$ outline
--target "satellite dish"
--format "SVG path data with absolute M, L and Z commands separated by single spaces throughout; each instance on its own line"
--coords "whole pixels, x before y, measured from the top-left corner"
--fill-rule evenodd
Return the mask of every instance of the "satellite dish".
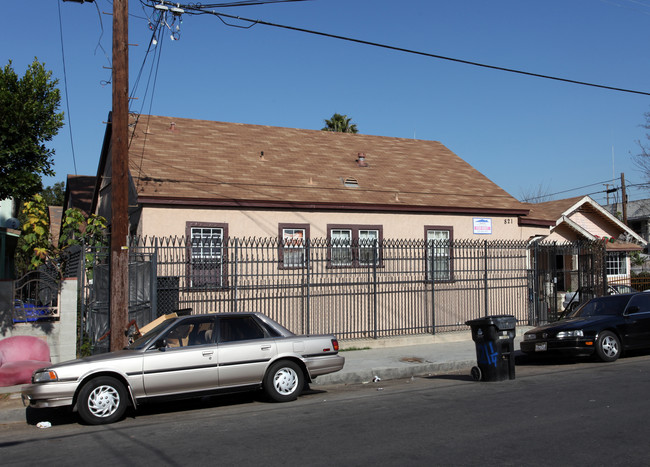
M 20 223 L 18 219 L 13 217 L 8 219 L 5 222 L 5 227 L 10 229 L 19 230 L 20 228 Z

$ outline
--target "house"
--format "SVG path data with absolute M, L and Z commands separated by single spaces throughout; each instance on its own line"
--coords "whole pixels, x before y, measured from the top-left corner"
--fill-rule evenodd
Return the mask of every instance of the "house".
M 650 241 L 650 199 L 640 199 L 642 200 L 629 201 L 626 208 L 627 214 L 627 225 L 647 242 Z M 605 206 L 605 207 L 611 214 L 620 219 L 622 216 L 623 208 L 622 203 L 616 203 Z
M 334 241 L 351 242 L 386 238 L 445 239 L 475 238 L 521 240 L 547 234 L 551 222 L 546 219 L 533 219 L 528 216 L 530 207 L 521 203 L 439 142 L 378 136 L 329 132 L 156 116 L 140 115 L 133 119 L 129 159 L 130 181 L 129 207 L 130 233 L 141 236 L 184 236 L 188 238 L 215 236 L 225 241 L 229 237 L 327 238 Z M 110 220 L 110 128 L 108 124 L 101 155 L 93 211 Z
M 598 240 L 605 242 L 606 254 L 606 273 L 608 283 L 629 283 L 630 277 L 630 253 L 643 250 L 648 242 L 622 222 L 618 218 L 588 196 L 584 196 L 527 205 L 530 209 L 528 216 L 531 220 L 538 219 L 555 219 L 554 223 L 545 239 L 546 242 L 555 242 L 559 244 L 581 240 L 593 241 Z M 576 255 L 558 254 L 556 260 L 556 270 L 561 271 L 575 270 Z M 559 274 L 556 279 L 558 291 L 576 290 L 577 278 Z

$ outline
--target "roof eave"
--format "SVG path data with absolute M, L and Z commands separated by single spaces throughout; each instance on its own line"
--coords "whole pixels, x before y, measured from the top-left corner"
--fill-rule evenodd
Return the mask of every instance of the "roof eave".
M 139 196 L 138 201 L 139 205 L 161 206 L 165 205 L 176 206 L 197 206 L 231 208 L 279 209 L 343 211 L 405 212 L 477 214 L 486 215 L 491 214 L 495 215 L 524 216 L 529 212 L 525 209 L 502 208 L 493 208 L 445 206 L 430 206 L 399 204 L 369 204 L 347 203 L 330 203 L 286 201 L 239 200 L 229 199 L 183 198 L 163 197 Z

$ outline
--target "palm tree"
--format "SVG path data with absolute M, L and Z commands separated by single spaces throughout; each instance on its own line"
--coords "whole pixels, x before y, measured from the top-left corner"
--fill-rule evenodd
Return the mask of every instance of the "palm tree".
M 356 124 L 351 124 L 351 118 L 348 118 L 347 115 L 343 115 L 336 113 L 329 119 L 325 119 L 326 126 L 321 131 L 327 131 L 349 133 L 358 133 L 358 130 Z

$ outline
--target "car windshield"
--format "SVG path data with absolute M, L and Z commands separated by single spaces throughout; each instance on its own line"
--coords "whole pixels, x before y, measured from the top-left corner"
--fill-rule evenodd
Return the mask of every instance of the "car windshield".
M 177 319 L 169 319 L 163 321 L 139 338 L 138 338 L 126 348 L 133 350 L 142 349 L 146 347 L 150 344 L 153 339 L 159 335 L 161 331 L 170 326 Z
M 586 303 L 569 314 L 566 318 L 612 315 L 622 315 L 631 297 L 630 295 L 614 295 L 610 296 L 595 298 Z

